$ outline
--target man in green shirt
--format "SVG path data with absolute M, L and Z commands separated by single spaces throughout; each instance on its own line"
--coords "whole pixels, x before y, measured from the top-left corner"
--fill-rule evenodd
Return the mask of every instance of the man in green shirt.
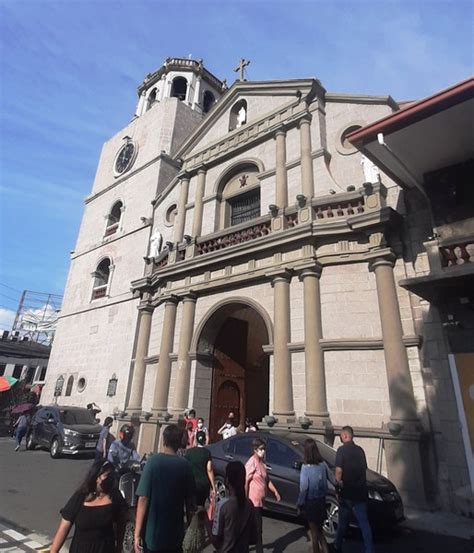
M 177 425 L 171 424 L 163 432 L 163 447 L 162 452 L 152 456 L 146 464 L 136 493 L 139 497 L 137 506 L 135 532 L 135 549 L 136 553 L 140 551 L 140 538 L 145 518 L 146 522 L 145 542 L 149 553 L 181 553 L 184 534 L 184 522 L 183 517 L 185 508 L 188 524 L 191 519 L 195 501 L 196 488 L 191 466 L 187 460 L 176 455 L 177 451 L 181 444 L 182 434 Z

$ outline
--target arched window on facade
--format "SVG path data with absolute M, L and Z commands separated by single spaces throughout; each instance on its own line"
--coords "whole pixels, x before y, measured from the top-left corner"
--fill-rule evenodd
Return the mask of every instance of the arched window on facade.
M 107 217 L 107 223 L 105 232 L 105 236 L 109 236 L 117 232 L 119 227 L 123 209 L 123 204 L 121 201 L 117 201 L 112 207 L 111 211 Z
M 73 386 L 74 382 L 74 378 L 72 375 L 68 377 L 65 394 L 65 396 L 71 396 Z
M 183 77 L 175 77 L 172 83 L 171 97 L 175 97 L 182 101 L 186 99 L 187 88 L 188 86 L 187 80 Z
M 151 108 L 156 101 L 157 93 L 157 88 L 154 88 L 150 93 L 147 100 L 147 111 Z
M 218 197 L 220 204 L 218 230 L 231 226 L 237 225 L 251 220 L 260 217 L 261 213 L 260 198 L 260 183 L 258 177 L 260 170 L 255 164 L 250 163 L 241 165 L 237 167 L 223 179 L 218 188 Z
M 107 294 L 107 290 L 109 282 L 110 276 L 111 262 L 109 258 L 104 258 L 99 264 L 93 274 L 94 281 L 92 297 L 93 300 L 105 297 Z
M 208 90 L 204 92 L 203 101 L 203 111 L 204 113 L 208 113 L 211 109 L 213 106 L 215 102 L 215 98 L 212 92 Z
M 64 378 L 61 374 L 57 379 L 55 385 L 54 396 L 57 397 L 61 395 L 62 393 L 63 388 L 64 384 Z
M 237 102 L 231 109 L 229 119 L 229 131 L 233 130 L 242 126 L 247 123 L 248 115 L 248 111 L 247 104 L 246 100 L 242 99 Z

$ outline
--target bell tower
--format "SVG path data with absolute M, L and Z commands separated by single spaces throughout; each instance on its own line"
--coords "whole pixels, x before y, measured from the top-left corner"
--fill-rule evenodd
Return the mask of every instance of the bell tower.
M 176 98 L 199 113 L 206 114 L 214 105 L 218 101 L 226 87 L 225 82 L 221 81 L 204 68 L 202 59 L 196 60 L 184 58 L 167 58 L 163 66 L 155 72 L 147 75 L 138 89 L 139 99 L 135 115 L 139 117 L 167 98 Z

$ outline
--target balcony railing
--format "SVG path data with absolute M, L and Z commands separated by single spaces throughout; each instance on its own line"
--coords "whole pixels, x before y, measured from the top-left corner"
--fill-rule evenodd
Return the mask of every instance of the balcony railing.
M 461 265 L 473 262 L 474 260 L 474 241 L 470 240 L 457 244 L 453 244 L 439 247 L 442 267 L 448 267 Z
M 268 235 L 271 231 L 271 223 L 269 219 L 268 220 L 239 230 L 231 230 L 226 234 L 201 242 L 197 244 L 197 255 L 200 255 L 220 250 L 230 246 L 244 243 L 248 241 Z
M 118 231 L 119 224 L 118 222 L 111 225 L 106 228 L 104 236 L 106 237 L 116 233 L 117 229 Z
M 105 285 L 99 286 L 93 289 L 92 298 L 93 300 L 102 298 L 106 296 L 107 288 L 107 284 Z

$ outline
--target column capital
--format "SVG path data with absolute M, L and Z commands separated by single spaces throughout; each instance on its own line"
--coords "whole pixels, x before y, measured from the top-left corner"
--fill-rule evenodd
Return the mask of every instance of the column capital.
M 207 172 L 208 168 L 208 167 L 205 163 L 201 163 L 197 168 L 197 174 L 204 174 Z
M 191 291 L 190 291 L 180 297 L 182 298 L 183 303 L 190 302 L 196 303 L 198 296 L 195 292 Z
M 392 268 L 394 267 L 396 260 L 396 256 L 392 251 L 382 256 L 375 257 L 369 261 L 369 271 L 374 272 L 379 266 L 389 266 Z
M 286 125 L 282 124 L 274 131 L 274 135 L 275 139 L 277 136 L 285 136 L 286 138 L 287 130 Z
M 292 271 L 288 269 L 284 268 L 279 268 L 269 272 L 265 275 L 272 279 L 272 287 L 278 282 L 285 282 L 290 283 L 292 276 Z
M 308 262 L 308 263 L 295 267 L 295 271 L 297 274 L 300 281 L 304 281 L 305 277 L 311 276 L 315 276 L 319 279 L 321 276 L 323 267 L 319 263 L 315 262 Z
M 179 303 L 180 299 L 177 295 L 172 294 L 163 298 L 162 297 L 161 303 L 166 304 L 172 304 L 176 305 Z
M 182 181 L 190 180 L 191 176 L 191 174 L 187 171 L 180 171 L 182 172 L 178 173 L 177 178 Z
M 143 313 L 153 313 L 154 309 L 154 307 L 152 304 L 148 303 L 143 303 L 145 304 L 139 304 L 138 308 L 137 306 L 138 311 L 142 312 Z
M 310 124 L 312 120 L 312 116 L 310 113 L 306 112 L 298 121 L 298 127 L 299 129 L 302 125 L 309 124 Z

